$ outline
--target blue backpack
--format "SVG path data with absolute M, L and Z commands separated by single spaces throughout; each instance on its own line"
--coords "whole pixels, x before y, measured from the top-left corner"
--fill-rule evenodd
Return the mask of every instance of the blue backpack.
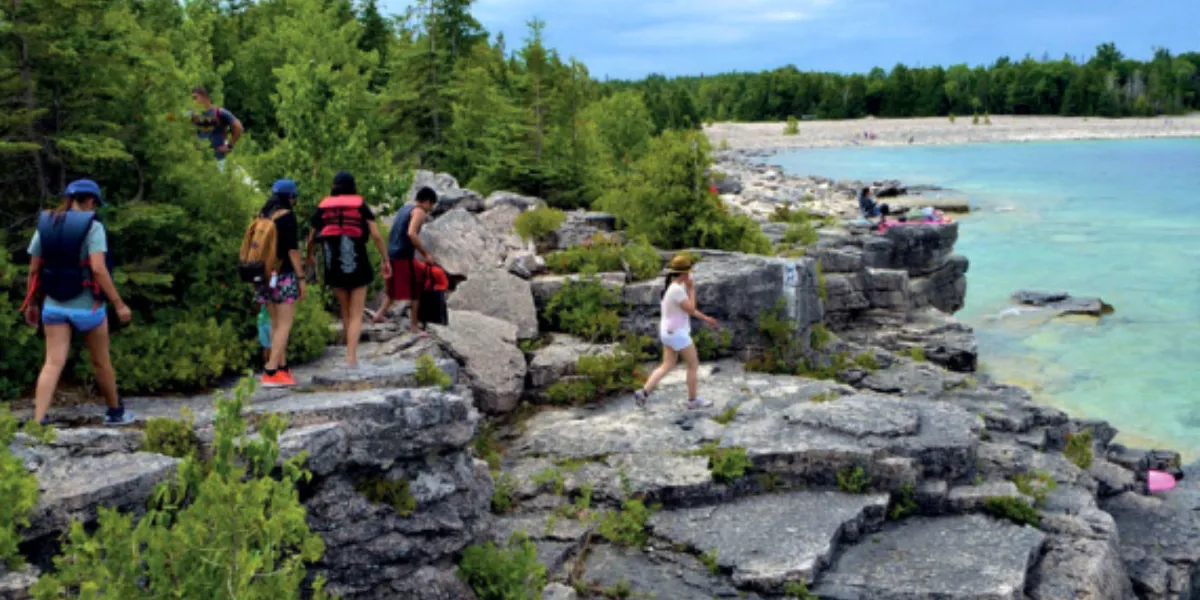
M 46 210 L 40 215 L 37 228 L 42 250 L 41 287 L 46 296 L 57 301 L 64 302 L 71 300 L 89 289 L 99 298 L 101 292 L 92 275 L 92 271 L 86 257 L 81 259 L 82 249 L 92 225 L 97 219 L 95 212 L 73 211 L 56 214 Z M 110 260 L 106 254 L 106 264 Z

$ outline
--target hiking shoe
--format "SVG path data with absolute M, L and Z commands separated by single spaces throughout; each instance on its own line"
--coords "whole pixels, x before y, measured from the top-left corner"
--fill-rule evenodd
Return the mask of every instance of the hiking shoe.
M 105 416 L 105 426 L 128 426 L 134 424 L 137 415 L 132 411 L 128 410 L 122 406 L 116 409 L 107 409 Z
M 690 399 L 686 404 L 686 407 L 690 410 L 694 410 L 706 408 L 710 407 L 713 405 L 712 401 L 707 400 L 700 398 Z
M 649 394 L 643 390 L 640 389 L 634 392 L 634 399 L 637 407 L 644 409 L 647 407 L 648 400 L 649 398 Z
M 281 370 L 272 375 L 264 373 L 261 379 L 261 385 L 266 388 L 287 387 L 296 385 L 296 381 L 290 373 Z

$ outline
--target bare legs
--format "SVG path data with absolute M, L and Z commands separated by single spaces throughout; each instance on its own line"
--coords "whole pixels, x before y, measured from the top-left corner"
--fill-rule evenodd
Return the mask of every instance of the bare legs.
M 659 383 L 676 365 L 678 361 L 679 353 L 669 347 L 664 346 L 664 356 L 662 364 L 650 375 L 643 389 L 647 394 L 652 393 Z
M 343 327 L 346 338 L 348 366 L 352 368 L 357 366 L 357 349 L 361 335 L 362 322 L 365 306 L 367 287 L 360 287 L 352 290 L 336 289 L 334 291 L 339 303 Z
M 694 400 L 698 398 L 698 372 L 700 363 L 696 346 L 693 344 L 680 353 L 687 363 L 686 384 L 689 400 Z
M 66 363 L 70 346 L 72 328 L 68 325 L 46 325 L 45 333 L 46 358 L 37 382 L 35 397 L 35 421 L 40 422 L 45 418 Z M 109 328 L 106 320 L 102 325 L 84 334 L 84 341 L 88 351 L 97 383 L 108 407 L 114 409 L 120 407 L 115 374 L 111 361 L 109 346 Z
M 267 307 L 272 326 L 271 345 L 269 358 L 265 366 L 266 370 L 274 370 L 286 364 L 286 350 L 291 328 L 294 322 L 295 310 L 295 303 L 268 303 Z
M 642 390 L 647 395 L 653 392 L 660 382 L 678 363 L 679 357 L 683 358 L 686 364 L 686 384 L 689 400 L 695 400 L 698 396 L 698 374 L 700 363 L 697 350 L 694 344 L 681 351 L 676 351 L 665 345 L 663 363 L 651 374 Z

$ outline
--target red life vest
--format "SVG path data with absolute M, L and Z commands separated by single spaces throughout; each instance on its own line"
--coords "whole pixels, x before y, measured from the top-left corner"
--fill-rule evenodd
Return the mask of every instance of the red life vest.
M 366 228 L 361 209 L 364 203 L 362 196 L 336 196 L 323 199 L 318 207 L 323 225 L 322 229 L 317 233 L 319 238 L 332 238 L 344 236 L 352 238 L 359 238 L 365 236 Z

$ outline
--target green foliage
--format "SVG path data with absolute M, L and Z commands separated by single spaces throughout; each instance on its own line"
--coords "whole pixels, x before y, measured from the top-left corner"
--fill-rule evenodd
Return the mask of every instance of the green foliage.
M 776 374 L 792 374 L 802 359 L 803 351 L 795 333 L 796 323 L 787 317 L 786 299 L 780 298 L 772 309 L 765 310 L 759 317 L 757 328 L 765 343 L 761 352 L 746 363 L 746 370 Z
M 746 471 L 752 464 L 747 455 L 744 447 L 737 446 L 729 447 L 720 447 L 717 442 L 711 442 L 704 445 L 699 449 L 691 452 L 692 456 L 700 456 L 708 458 L 708 467 L 715 481 L 723 483 L 732 483 L 745 475 Z
M 820 350 L 825 348 L 832 339 L 832 335 L 823 323 L 817 323 L 811 327 L 810 334 L 810 347 L 815 350 Z
M 548 301 L 545 311 L 546 318 L 553 328 L 582 337 L 591 341 L 610 341 L 616 338 L 619 333 L 620 322 L 619 311 L 622 305 L 621 297 L 614 291 L 595 278 L 584 278 L 577 281 L 569 281 L 556 293 Z
M 643 350 L 648 344 L 647 338 L 629 335 L 611 354 L 585 355 L 577 359 L 576 370 L 580 379 L 564 379 L 556 382 L 548 388 L 546 394 L 549 401 L 557 405 L 576 405 L 602 399 L 609 396 L 636 390 L 643 384 L 645 378 L 640 364 L 650 357 Z
M 519 532 L 513 534 L 505 549 L 498 548 L 491 542 L 481 545 L 474 545 L 464 550 L 458 571 L 460 578 L 472 588 L 480 600 L 538 600 L 546 583 L 546 567 L 538 560 L 536 546 Z
M 785 231 L 782 239 L 783 243 L 790 245 L 809 246 L 817 243 L 818 239 L 818 235 L 815 229 L 810 223 L 791 223 Z
M 698 557 L 700 561 L 708 570 L 713 576 L 720 575 L 720 566 L 718 562 L 718 552 L 716 548 L 713 548 Z
M 1013 482 L 1021 493 L 1034 499 L 1037 506 L 1045 506 L 1049 493 L 1057 488 L 1057 483 L 1049 472 L 1043 471 L 1037 471 L 1029 474 L 1018 474 L 1012 477 Z
M 873 372 L 879 370 L 880 368 L 879 362 L 873 352 L 869 351 L 865 351 L 854 357 L 854 365 L 869 372 Z
M 817 403 L 824 403 L 834 399 L 833 395 L 829 392 L 824 392 L 813 395 L 810 399 L 810 402 Z
M 383 474 L 373 474 L 359 478 L 355 485 L 356 491 L 372 503 L 391 506 L 401 517 L 409 517 L 417 507 L 417 502 L 410 492 L 410 482 L 406 479 L 389 479 Z
M 585 519 L 589 516 L 594 488 L 591 484 L 586 484 L 581 486 L 579 494 L 572 503 L 561 506 L 557 509 L 556 513 L 567 518 L 576 520 Z
M 514 228 L 521 238 L 527 241 L 539 241 L 555 231 L 562 225 L 566 218 L 566 214 L 560 210 L 548 207 L 540 206 L 533 209 L 522 212 L 515 220 Z
M 785 127 L 783 131 L 783 135 L 792 136 L 800 134 L 799 125 L 799 121 L 795 116 L 788 115 Z
M 1020 525 L 1029 525 L 1035 527 L 1040 526 L 1040 516 L 1035 508 L 1031 506 L 1022 498 L 1006 496 L 986 498 L 984 505 L 984 510 L 995 517 L 1009 520 Z
M 819 262 L 816 266 L 816 270 L 818 285 L 818 294 L 820 299 L 824 302 L 828 302 L 828 298 L 827 279 Z
M 546 257 L 547 266 L 552 272 L 560 274 L 581 273 L 592 274 L 606 272 L 616 272 L 628 270 L 635 280 L 645 280 L 656 276 L 662 271 L 662 259 L 655 248 L 642 236 L 625 246 L 621 246 L 614 238 L 598 232 L 587 243 L 554 253 Z
M 918 509 L 914 496 L 914 486 L 911 484 L 903 484 L 897 494 L 893 495 L 891 505 L 887 515 L 889 520 L 899 520 L 915 514 Z
M 865 493 L 869 488 L 871 484 L 870 478 L 866 475 L 864 469 L 860 466 L 854 466 L 843 471 L 837 474 L 837 483 L 838 489 L 846 493 L 857 494 Z
M 143 450 L 177 458 L 183 458 L 196 455 L 199 449 L 199 440 L 193 429 L 193 416 L 190 410 L 185 408 L 180 419 L 160 418 L 153 418 L 148 421 L 145 428 L 145 444 Z
M 644 236 L 656 247 L 672 249 L 691 248 L 709 248 L 763 254 L 770 252 L 770 244 L 755 223 L 747 217 L 731 215 L 718 197 L 710 192 L 705 171 L 711 166 L 710 147 L 704 135 L 692 132 L 667 131 L 651 141 L 646 156 L 634 163 L 628 173 L 620 177 L 610 191 L 598 200 L 597 207 L 615 215 L 634 238 Z
M 917 362 L 926 362 L 927 360 L 926 354 L 924 348 L 919 346 L 914 346 L 909 349 L 909 355 L 911 359 Z
M 25 468 L 23 461 L 12 454 L 9 447 L 15 437 L 18 425 L 17 419 L 11 415 L 6 406 L 0 404 L 0 566 L 6 565 L 11 569 L 18 569 L 24 564 L 18 546 L 22 538 L 18 532 L 20 528 L 30 526 L 29 516 L 38 499 L 38 485 L 36 477 Z
M 104 597 L 132 600 L 172 597 L 231 600 L 235 598 L 300 598 L 308 566 L 320 559 L 324 552 L 323 540 L 309 529 L 296 486 L 311 477 L 301 466 L 307 457 L 302 454 L 277 465 L 280 457 L 278 439 L 287 426 L 283 416 L 271 415 L 259 420 L 258 436 L 248 437 L 243 412 L 253 391 L 253 380 L 245 379 L 232 398 L 217 394 L 212 462 L 205 464 L 190 456 L 179 463 L 174 480 L 160 484 L 152 496 L 147 513 L 134 524 L 132 515 L 101 507 L 97 529 L 89 534 L 81 522 L 73 522 L 60 555 L 54 559 L 56 571 L 42 575 L 32 592 L 37 600 L 95 597 L 101 584 Z M 324 598 L 322 578 L 316 578 L 314 598 Z
M 972 118 L 972 125 L 976 126 L 980 124 L 980 117 L 978 113 L 974 113 L 973 117 Z
M 500 470 L 502 460 L 499 443 L 496 438 L 496 431 L 494 425 L 488 422 L 482 422 L 473 441 L 473 445 L 475 456 L 485 461 L 493 473 Z
M 498 476 L 495 480 L 493 494 L 491 500 L 491 506 L 492 512 L 499 515 L 503 515 L 511 512 L 515 505 L 515 497 L 518 487 L 517 481 L 510 475 L 506 473 Z
M 709 361 L 716 360 L 727 355 L 733 340 L 733 333 L 727 329 L 722 329 L 716 332 L 706 328 L 693 331 L 692 336 L 699 356 L 702 361 Z
M 785 488 L 785 484 L 779 476 L 772 473 L 765 473 L 754 477 L 764 493 L 774 493 Z
M 1085 429 L 1084 431 L 1067 435 L 1067 442 L 1064 451 L 1064 455 L 1072 462 L 1081 469 L 1086 470 L 1090 468 L 1094 460 L 1092 444 L 1093 440 L 1093 435 L 1091 429 Z
M 18 397 L 21 392 L 33 384 L 39 373 L 44 354 L 43 346 L 36 334 L 36 328 L 25 325 L 24 315 L 18 313 L 24 297 L 24 274 L 12 265 L 9 254 L 5 246 L 5 237 L 0 229 L 0 340 L 4 340 L 4 351 L 0 357 L 0 402 Z
M 956 120 L 956 116 L 952 111 L 948 116 L 948 121 L 952 124 L 954 124 Z
M 737 405 L 732 405 L 727 408 L 717 415 L 711 418 L 713 421 L 722 425 L 728 425 L 735 419 L 740 407 Z
M 637 499 L 628 499 L 623 504 L 621 510 L 609 510 L 602 516 L 598 529 L 600 535 L 613 544 L 637 548 L 643 547 L 648 540 L 649 535 L 646 529 L 650 517 L 658 510 L 658 506 L 646 507 L 642 501 Z
M 798 600 L 817 600 L 817 598 L 810 593 L 804 581 L 791 581 L 784 585 L 783 591 L 785 598 L 792 598 Z
M 416 361 L 416 370 L 414 378 L 418 386 L 425 387 L 438 387 L 443 390 L 449 388 L 452 382 L 451 377 L 440 368 L 432 356 L 428 354 L 423 354 Z
M 549 467 L 532 476 L 531 481 L 540 489 L 548 489 L 557 495 L 561 495 L 565 487 L 565 479 L 563 473 L 557 468 Z

